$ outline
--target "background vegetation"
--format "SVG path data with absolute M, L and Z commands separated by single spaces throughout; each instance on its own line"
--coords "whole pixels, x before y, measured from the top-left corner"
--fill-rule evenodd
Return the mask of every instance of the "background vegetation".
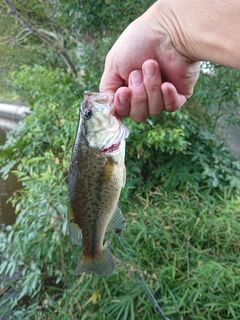
M 10 283 L 16 290 L 20 289 L 21 295 L 11 303 L 11 318 L 22 319 L 160 319 L 159 315 L 131 276 L 130 269 L 135 275 L 135 269 L 122 249 L 117 238 L 108 236 L 112 245 L 125 261 L 127 267 L 116 257 L 117 267 L 115 273 L 106 278 L 93 275 L 72 276 L 79 257 L 81 249 L 70 242 L 67 232 L 66 216 L 68 200 L 67 175 L 78 117 L 78 109 L 84 90 L 97 90 L 107 51 L 123 28 L 146 9 L 153 1 L 72 1 L 60 1 L 20 0 L 11 2 L 22 18 L 10 16 L 7 10 L 8 1 L 1 7 L 1 83 L 2 93 L 9 98 L 16 94 L 31 105 L 31 114 L 15 129 L 8 133 L 8 139 L 1 152 L 1 172 L 5 178 L 12 169 L 22 183 L 22 188 L 10 199 L 16 208 L 17 218 L 14 226 L 7 226 L 0 234 L 0 251 L 3 258 L 0 267 L 0 273 L 11 275 L 20 270 L 23 274 L 17 283 Z M 185 107 L 176 113 L 162 115 L 137 125 L 129 119 L 124 120 L 131 130 L 126 149 L 127 184 L 122 193 L 121 206 L 127 220 L 127 227 L 121 237 L 135 263 L 144 275 L 145 279 L 165 313 L 171 320 L 184 319 L 240 319 L 240 264 L 239 260 L 240 242 L 239 230 L 240 226 L 240 165 L 216 134 L 216 129 L 232 121 L 239 126 L 239 119 L 236 115 L 239 102 L 239 71 L 209 64 L 205 64 L 193 98 L 189 100 Z M 0 315 L 6 314 L 9 310 L 1 299 Z

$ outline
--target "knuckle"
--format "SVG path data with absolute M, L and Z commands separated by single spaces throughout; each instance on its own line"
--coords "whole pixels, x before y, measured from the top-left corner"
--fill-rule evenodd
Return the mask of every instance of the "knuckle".
M 138 90 L 138 92 L 132 92 L 132 97 L 131 102 L 134 104 L 146 104 L 147 102 L 147 94 L 145 90 Z
M 149 92 L 153 93 L 157 93 L 161 94 L 161 89 L 160 85 L 154 84 L 148 84 L 144 87 L 146 87 L 146 91 Z
M 154 109 L 150 109 L 149 111 L 149 115 L 153 116 L 157 116 L 161 114 L 165 109 L 164 106 L 160 106 L 160 104 L 158 107 Z

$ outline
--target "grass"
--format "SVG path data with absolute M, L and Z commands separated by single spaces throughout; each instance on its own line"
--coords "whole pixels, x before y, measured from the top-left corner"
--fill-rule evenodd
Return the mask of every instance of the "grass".
M 127 227 L 121 236 L 122 240 L 135 263 L 144 275 L 145 279 L 167 317 L 172 320 L 200 320 L 207 319 L 211 320 L 240 319 L 240 232 L 240 195 L 237 191 L 229 190 L 220 195 L 207 192 L 199 193 L 188 186 L 185 193 L 167 193 L 158 189 L 142 197 L 136 195 L 135 199 L 122 207 L 127 219 Z M 129 271 L 117 258 L 117 266 L 115 272 L 110 276 L 105 278 L 94 275 L 73 276 L 69 261 L 64 261 L 68 279 L 61 288 L 47 287 L 39 305 L 27 311 L 19 310 L 16 315 L 25 319 L 108 319 L 134 320 L 141 319 L 162 319 L 144 293 L 132 278 Z M 135 273 L 134 268 L 123 251 L 116 236 L 111 236 L 111 243 L 124 260 L 129 268 Z M 76 247 L 76 260 L 79 255 L 79 248 Z

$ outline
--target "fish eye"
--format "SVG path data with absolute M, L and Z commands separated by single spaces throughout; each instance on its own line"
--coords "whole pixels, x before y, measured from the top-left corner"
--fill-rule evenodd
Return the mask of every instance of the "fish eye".
M 88 120 L 92 117 L 92 111 L 90 110 L 85 110 L 84 113 L 85 118 Z

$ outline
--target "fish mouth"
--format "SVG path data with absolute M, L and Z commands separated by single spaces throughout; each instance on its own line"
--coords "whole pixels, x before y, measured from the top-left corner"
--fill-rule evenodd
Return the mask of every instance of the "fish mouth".
M 119 149 L 120 144 L 120 140 L 118 143 L 114 144 L 107 148 L 105 148 L 101 151 L 104 153 L 109 153 L 113 152 L 118 149 Z

